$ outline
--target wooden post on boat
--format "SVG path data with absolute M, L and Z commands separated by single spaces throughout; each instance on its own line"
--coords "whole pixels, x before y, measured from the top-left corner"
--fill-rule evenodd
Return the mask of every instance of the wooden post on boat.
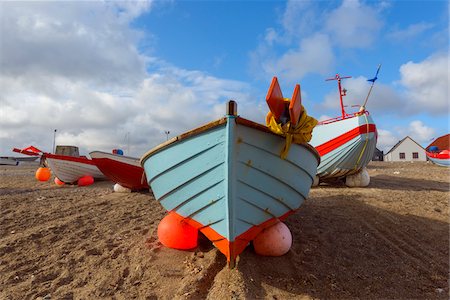
M 237 103 L 233 100 L 229 100 L 227 104 L 226 114 L 229 115 L 233 116 L 237 116 Z

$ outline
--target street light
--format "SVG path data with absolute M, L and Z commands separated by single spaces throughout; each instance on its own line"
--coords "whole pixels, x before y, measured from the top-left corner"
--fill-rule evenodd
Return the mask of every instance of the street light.
M 56 135 L 57 129 L 54 129 L 53 143 L 53 147 L 52 148 L 54 154 L 55 152 L 55 145 Z
M 166 141 L 167 141 L 170 133 L 171 132 L 167 130 L 163 132 L 166 134 Z

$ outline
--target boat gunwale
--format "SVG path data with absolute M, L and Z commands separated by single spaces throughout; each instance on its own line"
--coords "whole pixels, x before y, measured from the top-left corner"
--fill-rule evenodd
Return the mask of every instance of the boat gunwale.
M 89 154 L 91 160 L 106 159 L 123 162 L 123 161 L 115 159 L 114 159 L 115 157 L 119 158 L 123 158 L 139 162 L 140 159 L 138 157 L 134 157 L 130 156 L 116 154 L 103 151 L 95 150 L 96 151 L 91 151 Z M 105 156 L 99 157 L 92 157 L 91 153 L 94 153 L 94 155 L 97 153 L 102 154 L 106 154 Z
M 191 137 L 202 133 L 227 123 L 229 117 L 224 117 L 193 129 L 174 137 L 163 143 L 162 143 L 146 152 L 140 159 L 140 163 L 143 167 L 145 162 L 151 155 L 161 151 L 168 146 Z M 273 132 L 267 127 L 263 125 L 247 119 L 238 116 L 233 118 L 236 123 L 267 133 L 277 136 L 284 139 L 284 136 L 277 134 Z M 308 143 L 303 143 L 299 144 L 296 144 L 304 147 L 312 153 L 313 153 L 316 158 L 319 166 L 321 160 L 320 156 L 318 152 L 313 146 Z
M 91 165 L 96 167 L 96 165 L 93 160 L 85 156 L 79 156 L 77 157 L 73 156 L 61 155 L 48 153 L 44 153 L 42 156 L 46 159 L 50 159 L 66 161 L 74 162 L 84 164 Z

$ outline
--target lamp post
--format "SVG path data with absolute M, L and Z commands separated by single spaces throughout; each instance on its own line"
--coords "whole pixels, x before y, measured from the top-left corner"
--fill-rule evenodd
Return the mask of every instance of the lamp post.
M 57 129 L 54 129 L 53 144 L 52 150 L 54 154 L 55 152 L 55 145 L 56 135 Z
M 166 134 L 166 141 L 167 141 L 170 133 L 171 132 L 167 130 L 163 132 Z

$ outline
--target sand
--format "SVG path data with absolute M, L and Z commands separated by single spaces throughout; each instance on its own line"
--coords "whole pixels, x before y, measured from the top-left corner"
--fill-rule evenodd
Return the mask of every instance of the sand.
M 35 165 L 16 166 L 0 166 L 0 299 L 234 299 L 315 299 L 322 298 L 345 299 L 412 299 L 448 299 L 449 243 L 449 198 L 450 170 L 427 163 L 404 163 L 370 162 L 371 184 L 365 188 L 348 188 L 342 185 L 322 186 L 312 189 L 309 197 L 298 212 L 285 220 L 293 235 L 293 246 L 286 255 L 279 257 L 263 257 L 256 255 L 250 245 L 240 256 L 237 268 L 229 270 L 224 256 L 202 237 L 198 248 L 192 251 L 180 251 L 166 248 L 157 241 L 156 229 L 165 212 L 149 193 L 114 194 L 112 181 L 99 182 L 87 187 L 66 186 L 58 187 L 51 181 L 42 183 L 34 179 Z

